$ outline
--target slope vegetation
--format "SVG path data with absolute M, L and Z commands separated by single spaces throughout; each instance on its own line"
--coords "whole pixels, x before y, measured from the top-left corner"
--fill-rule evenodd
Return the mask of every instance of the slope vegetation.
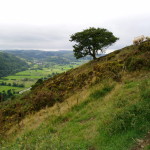
M 1 130 L 1 134 L 6 136 L 1 138 L 8 139 L 1 142 L 2 149 L 36 149 L 41 150 L 45 149 L 76 150 L 80 149 L 87 150 L 124 150 L 131 149 L 138 141 L 137 139 L 142 138 L 150 129 L 150 49 L 150 42 L 145 42 L 138 46 L 129 46 L 83 65 L 80 67 L 58 75 L 42 83 L 36 87 L 28 94 L 15 100 L 4 102 L 0 104 L 0 122 L 2 126 Z

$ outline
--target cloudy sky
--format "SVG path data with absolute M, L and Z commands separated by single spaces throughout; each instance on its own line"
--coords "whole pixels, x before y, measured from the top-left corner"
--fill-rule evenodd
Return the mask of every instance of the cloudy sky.
M 88 28 L 91 27 L 96 27 L 105 28 L 114 33 L 114 35 L 121 39 L 109 49 L 116 49 L 132 44 L 132 39 L 137 36 L 141 35 L 150 36 L 150 0 L 0 0 L 0 49 L 36 49 L 59 50 L 72 49 L 73 43 L 69 42 L 70 35 Z

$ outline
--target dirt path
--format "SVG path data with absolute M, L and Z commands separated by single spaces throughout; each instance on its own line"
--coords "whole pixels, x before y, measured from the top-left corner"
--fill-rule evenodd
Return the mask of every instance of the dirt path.
M 25 92 L 30 90 L 32 88 L 30 87 L 28 88 L 23 90 L 18 93 L 21 94 Z

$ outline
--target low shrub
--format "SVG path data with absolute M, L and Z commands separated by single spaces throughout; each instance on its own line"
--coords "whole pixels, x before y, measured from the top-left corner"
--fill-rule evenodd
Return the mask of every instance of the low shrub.
M 144 59 L 140 57 L 129 57 L 125 62 L 126 69 L 129 71 L 134 71 L 139 70 L 143 67 L 145 63 L 145 59 Z
M 99 65 L 94 66 L 94 68 L 95 76 L 99 77 L 100 80 L 105 79 L 110 79 L 110 78 L 115 80 L 116 81 L 120 81 L 121 79 L 121 75 L 120 73 L 123 69 L 123 63 L 120 61 L 107 61 L 103 63 L 102 63 Z
M 143 52 L 148 51 L 150 51 L 150 42 L 146 42 L 142 43 L 139 47 L 139 50 Z

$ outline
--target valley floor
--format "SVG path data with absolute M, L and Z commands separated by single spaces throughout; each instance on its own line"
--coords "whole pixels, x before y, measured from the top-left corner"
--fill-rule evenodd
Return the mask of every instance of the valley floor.
M 39 79 L 45 80 L 52 77 L 53 76 L 60 73 L 65 72 L 70 69 L 71 69 L 75 68 L 83 63 L 82 60 L 81 62 L 75 63 L 72 65 L 54 65 L 50 67 L 52 68 L 43 68 L 39 70 L 40 69 L 35 69 L 31 68 L 25 71 L 23 71 L 16 73 L 16 74 L 5 77 L 0 78 L 0 93 L 4 94 L 2 95 L 7 95 L 10 90 L 13 95 L 20 94 L 24 93 L 21 91 L 28 91 L 37 81 Z M 0 100 L 1 102 L 1 98 Z

